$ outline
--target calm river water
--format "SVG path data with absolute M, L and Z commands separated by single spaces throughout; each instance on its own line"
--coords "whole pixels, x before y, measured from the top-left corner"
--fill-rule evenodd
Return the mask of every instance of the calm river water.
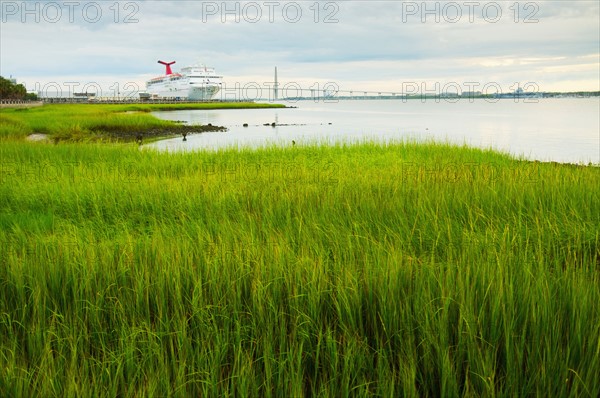
M 427 99 L 424 103 L 420 100 L 341 100 L 337 103 L 302 101 L 286 104 L 298 108 L 276 109 L 221 110 L 200 110 L 153 112 L 161 119 L 185 121 L 189 124 L 213 124 L 227 127 L 230 131 L 190 135 L 184 143 L 181 137 L 159 141 L 146 146 L 169 151 L 196 150 L 211 150 L 230 147 L 258 147 L 268 145 L 285 145 L 309 143 L 359 142 L 365 140 L 393 141 L 405 139 L 447 141 L 454 143 L 486 148 L 490 147 L 532 160 L 583 163 L 600 163 L 600 98 L 520 99 L 503 99 L 494 101 L 482 99 L 451 101 Z

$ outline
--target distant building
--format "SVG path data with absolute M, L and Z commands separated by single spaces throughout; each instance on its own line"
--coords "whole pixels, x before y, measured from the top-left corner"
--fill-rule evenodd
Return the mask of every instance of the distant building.
M 96 93 L 90 93 L 86 92 L 84 93 L 73 93 L 74 98 L 94 98 L 96 95 Z

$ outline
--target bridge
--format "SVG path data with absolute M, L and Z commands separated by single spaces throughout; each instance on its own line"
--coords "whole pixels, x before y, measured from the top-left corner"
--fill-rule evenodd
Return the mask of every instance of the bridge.
M 466 98 L 490 98 L 497 94 L 486 95 L 479 92 L 458 92 L 458 87 L 454 86 L 452 90 L 418 92 L 419 87 L 415 85 L 406 88 L 406 92 L 382 90 L 355 90 L 341 89 L 334 83 L 316 84 L 308 88 L 303 88 L 297 83 L 288 83 L 281 87 L 277 82 L 260 84 L 252 81 L 241 86 L 238 82 L 232 88 L 224 84 L 213 99 L 199 100 L 189 100 L 185 98 L 152 98 L 147 94 L 142 97 L 140 91 L 131 91 L 110 96 L 97 95 L 96 93 L 57 93 L 53 96 L 45 95 L 40 99 L 45 103 L 162 103 L 166 104 L 187 102 L 191 103 L 214 102 L 294 102 L 298 101 L 333 102 L 341 100 L 414 99 L 437 98 L 453 99 Z M 501 94 L 509 96 L 511 94 Z

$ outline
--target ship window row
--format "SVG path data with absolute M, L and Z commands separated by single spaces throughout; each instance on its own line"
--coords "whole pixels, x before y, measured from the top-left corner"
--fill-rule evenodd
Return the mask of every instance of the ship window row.
M 195 78 L 210 79 L 214 79 L 219 78 L 221 77 L 215 76 L 190 76 L 190 78 Z M 165 82 L 164 78 L 160 80 L 152 81 L 151 81 L 147 83 L 151 85 L 156 84 L 160 84 Z M 174 78 L 170 78 L 169 81 L 175 81 L 183 79 L 183 77 L 178 77 Z

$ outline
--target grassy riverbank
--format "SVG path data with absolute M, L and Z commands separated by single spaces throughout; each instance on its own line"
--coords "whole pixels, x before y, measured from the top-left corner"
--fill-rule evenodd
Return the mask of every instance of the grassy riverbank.
M 148 137 L 165 136 L 171 134 L 177 134 L 184 131 L 204 131 L 215 130 L 205 126 L 184 126 L 170 121 L 160 120 L 148 113 L 152 111 L 163 110 L 205 109 L 239 109 L 280 107 L 284 105 L 251 103 L 186 103 L 180 104 L 70 104 L 45 105 L 43 107 L 4 109 L 0 109 L 0 139 L 23 138 L 30 134 L 46 134 L 55 141 L 133 141 L 138 134 Z
M 8 140 L 0 147 L 0 396 L 296 396 L 459 396 L 598 396 L 600 367 L 600 169 L 593 167 L 522 162 L 494 152 L 432 144 L 364 145 L 166 154 L 140 150 L 134 145 L 44 145 Z

